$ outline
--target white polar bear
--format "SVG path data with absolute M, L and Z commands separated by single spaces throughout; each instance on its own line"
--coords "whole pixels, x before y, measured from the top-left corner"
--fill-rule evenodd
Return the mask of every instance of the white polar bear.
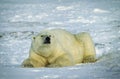
M 96 61 L 96 57 L 95 48 L 92 40 L 90 35 L 89 34 L 84 32 L 77 34 L 72 34 L 69 32 L 62 29 L 54 29 L 50 30 L 45 30 L 38 34 L 37 36 L 33 37 L 33 38 L 30 50 L 29 56 L 22 64 L 23 67 L 58 67 L 71 66 L 80 63 L 90 62 L 94 62 Z

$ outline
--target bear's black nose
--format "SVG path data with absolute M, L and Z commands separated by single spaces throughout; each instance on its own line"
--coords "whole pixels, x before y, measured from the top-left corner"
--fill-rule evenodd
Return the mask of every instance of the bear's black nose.
M 44 41 L 44 44 L 50 44 L 50 37 L 47 36 Z

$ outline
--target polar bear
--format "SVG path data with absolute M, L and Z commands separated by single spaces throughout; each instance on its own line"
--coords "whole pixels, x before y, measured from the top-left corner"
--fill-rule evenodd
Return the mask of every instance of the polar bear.
M 29 54 L 29 57 L 25 60 L 23 61 L 22 66 L 25 67 L 57 67 L 72 66 L 76 64 L 90 62 L 95 62 L 96 60 L 96 56 L 94 44 L 91 37 L 88 33 L 84 32 L 76 34 L 73 34 L 65 30 L 61 29 L 53 29 L 49 30 L 45 30 L 41 32 L 37 35 L 34 37 L 33 37 L 31 46 Z

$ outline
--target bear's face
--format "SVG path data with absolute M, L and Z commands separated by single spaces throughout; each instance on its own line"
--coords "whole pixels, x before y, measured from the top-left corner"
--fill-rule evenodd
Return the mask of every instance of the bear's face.
M 51 45 L 53 42 L 53 35 L 49 34 L 38 34 L 37 36 L 33 37 L 33 42 L 39 44 L 40 47 L 47 46 Z
M 54 47 L 56 43 L 55 44 L 55 39 L 53 34 L 49 33 L 41 33 L 37 35 L 38 36 L 33 37 L 32 46 L 33 51 L 35 51 L 37 53 L 46 57 L 48 57 L 54 49 L 53 47 Z

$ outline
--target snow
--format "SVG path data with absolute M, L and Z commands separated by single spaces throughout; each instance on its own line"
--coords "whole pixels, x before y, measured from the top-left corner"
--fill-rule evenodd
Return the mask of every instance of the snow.
M 90 2 L 89 0 L 84 1 L 80 0 L 74 0 L 76 1 L 68 0 L 60 0 L 56 1 L 52 0 L 47 2 L 43 0 L 39 1 L 40 0 L 31 1 L 26 0 L 24 3 L 24 0 L 19 1 L 17 0 L 6 0 L 4 1 L 2 0 L 0 4 L 0 79 L 119 79 L 120 75 L 120 40 L 120 21 L 119 17 L 120 13 L 120 5 L 119 7 L 120 1 L 118 0 L 112 0 L 114 1 L 104 0 L 96 1 L 94 0 Z M 44 29 L 52 29 L 54 28 L 60 28 L 65 29 L 70 32 L 73 33 L 85 32 L 89 32 L 91 35 L 95 44 L 96 54 L 98 60 L 94 63 L 78 64 L 74 66 L 58 68 L 21 68 L 21 64 L 24 59 L 28 56 L 31 43 L 31 38 L 38 33 Z
M 109 13 L 109 11 L 96 8 L 92 11 L 95 13 Z
M 73 6 L 59 6 L 55 8 L 58 10 L 69 10 L 73 9 Z

